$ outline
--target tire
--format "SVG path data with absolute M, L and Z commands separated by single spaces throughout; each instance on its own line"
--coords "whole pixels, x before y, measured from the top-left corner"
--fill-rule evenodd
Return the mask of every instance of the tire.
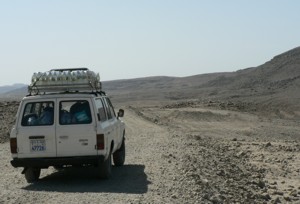
M 37 181 L 38 181 L 41 171 L 41 169 L 39 168 L 35 168 L 29 167 L 25 172 L 25 179 L 26 179 L 28 183 L 33 183 Z
M 100 173 L 100 178 L 102 179 L 106 179 L 110 178 L 112 174 L 112 169 L 111 171 L 112 166 L 111 157 L 111 153 L 110 151 L 108 158 L 104 161 L 100 163 L 99 161 L 99 166 L 98 166 Z
M 123 138 L 122 144 L 120 148 L 114 153 L 113 152 L 113 157 L 114 165 L 117 166 L 123 166 L 125 161 L 125 138 Z

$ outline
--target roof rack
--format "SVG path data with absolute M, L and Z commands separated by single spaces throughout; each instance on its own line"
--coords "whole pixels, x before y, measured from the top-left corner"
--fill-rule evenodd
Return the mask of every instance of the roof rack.
M 88 68 L 66 68 L 62 69 L 51 69 L 51 71 L 34 73 L 32 77 L 31 83 L 28 87 L 28 91 L 29 95 L 37 95 L 41 93 L 74 92 L 102 92 L 101 87 L 100 76 L 94 72 L 89 70 Z
M 80 70 L 84 71 L 88 71 L 90 69 L 86 68 L 61 68 L 57 69 L 52 69 L 49 71 L 57 71 L 61 72 L 66 71 L 79 71 L 77 70 L 81 71 Z

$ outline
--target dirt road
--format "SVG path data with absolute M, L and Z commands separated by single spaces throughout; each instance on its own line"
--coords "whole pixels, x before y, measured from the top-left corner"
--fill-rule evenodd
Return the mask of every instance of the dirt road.
M 127 154 L 125 167 L 113 168 L 113 178 L 109 180 L 97 180 L 95 169 L 72 169 L 59 172 L 51 168 L 42 171 L 41 179 L 38 183 L 32 184 L 27 184 L 22 174 L 21 176 L 21 169 L 14 169 L 10 164 L 9 142 L 0 145 L 0 156 L 1 162 L 0 167 L 1 171 L 0 184 L 0 203 L 94 203 L 137 203 L 141 202 L 158 203 L 170 203 L 175 201 L 179 202 L 180 198 L 172 196 L 177 189 L 178 183 L 174 178 L 176 173 L 173 171 L 174 167 L 166 158 L 175 146 L 173 147 L 170 141 L 170 133 L 164 128 L 138 117 L 130 111 L 127 111 L 124 119 L 127 125 L 126 134 L 126 148 Z
M 300 127 L 298 121 L 273 120 L 243 113 L 228 111 L 203 109 L 199 107 L 186 107 L 173 109 L 172 107 L 144 107 L 138 108 L 128 107 L 124 119 L 127 125 L 126 134 L 126 148 L 127 152 L 125 166 L 113 169 L 113 178 L 109 180 L 98 180 L 96 176 L 97 172 L 92 168 L 67 169 L 62 171 L 57 171 L 51 168 L 43 170 L 40 181 L 34 184 L 27 184 L 24 177 L 21 173 L 21 169 L 14 169 L 10 164 L 9 143 L 0 144 L 1 173 L 0 182 L 0 203 L 235 203 L 272 203 L 276 201 L 295 203 L 300 202 Z

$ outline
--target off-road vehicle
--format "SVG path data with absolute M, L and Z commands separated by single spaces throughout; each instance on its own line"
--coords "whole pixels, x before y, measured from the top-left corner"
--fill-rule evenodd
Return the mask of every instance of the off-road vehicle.
M 35 73 L 32 78 L 32 82 L 28 88 L 29 94 L 21 100 L 17 114 L 16 121 L 10 135 L 10 144 L 12 156 L 11 163 L 13 167 L 25 167 L 22 172 L 29 183 L 36 182 L 39 178 L 41 169 L 52 166 L 56 168 L 63 168 L 77 166 L 93 166 L 99 170 L 99 177 L 108 179 L 111 175 L 112 158 L 115 166 L 123 166 L 125 159 L 125 125 L 120 119 L 124 114 L 124 110 L 120 109 L 116 116 L 114 108 L 110 100 L 102 90 L 99 76 L 86 68 L 70 69 L 54 69 L 44 73 Z

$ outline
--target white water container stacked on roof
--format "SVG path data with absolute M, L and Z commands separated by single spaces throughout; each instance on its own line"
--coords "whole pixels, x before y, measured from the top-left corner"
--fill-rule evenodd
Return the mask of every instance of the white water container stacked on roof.
M 50 81 L 53 82 L 57 80 L 57 72 L 53 71 L 55 72 L 50 72 Z
M 71 74 L 71 82 L 75 82 L 77 78 L 77 76 L 76 72 L 73 71 L 69 74 Z
M 90 91 L 101 91 L 100 82 L 100 78 L 99 73 L 95 74 L 95 72 L 91 71 L 86 68 L 72 68 L 68 69 L 57 69 L 51 70 L 47 72 L 41 73 L 42 72 L 34 73 L 32 77 L 31 84 L 29 87 L 29 92 L 33 91 L 42 92 L 46 92 L 69 91 L 83 91 L 81 90 Z
M 71 72 L 69 71 L 68 71 L 64 72 L 64 74 L 65 84 L 69 84 L 68 85 L 72 84 L 71 77 Z
M 46 73 L 43 75 L 42 74 L 41 81 L 41 85 L 47 86 L 48 85 L 49 85 L 50 76 L 48 72 Z
M 80 84 L 84 83 L 85 78 L 84 73 L 85 75 L 84 71 L 77 71 L 77 78 L 76 83 Z
M 37 73 L 34 73 L 31 80 L 31 83 L 35 83 L 37 79 Z
M 40 72 L 36 73 L 34 73 L 32 77 L 32 81 L 31 79 L 32 84 L 35 83 L 37 83 L 37 81 L 41 80 L 41 76 L 44 74 Z

